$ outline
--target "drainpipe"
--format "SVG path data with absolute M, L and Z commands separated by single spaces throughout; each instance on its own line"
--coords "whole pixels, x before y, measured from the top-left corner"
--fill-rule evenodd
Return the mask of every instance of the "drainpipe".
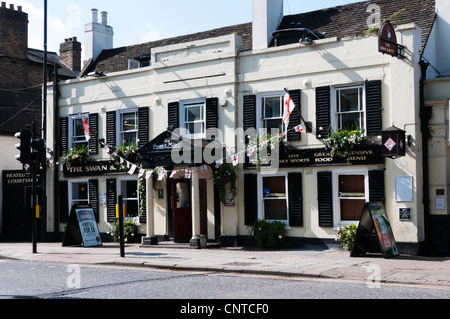
M 53 203 L 54 225 L 54 235 L 55 241 L 59 242 L 59 225 L 60 221 L 59 206 L 59 171 L 58 167 L 59 155 L 60 151 L 59 146 L 60 141 L 59 138 L 59 89 L 58 76 L 59 78 L 58 69 L 59 67 L 56 63 L 54 68 L 53 95 L 53 109 L 54 113 L 53 124 L 53 195 L 54 202 Z
M 425 106 L 425 98 L 424 87 L 426 78 L 426 74 L 429 64 L 421 60 L 419 64 L 421 68 L 420 91 L 420 110 L 421 128 L 422 136 L 423 178 L 423 196 L 424 218 L 424 230 L 425 234 L 424 243 L 424 253 L 429 255 L 430 249 L 430 236 L 431 232 L 430 225 L 430 192 L 429 185 L 430 187 L 429 174 L 429 146 L 428 142 L 429 136 L 429 124 L 432 114 L 432 109 Z

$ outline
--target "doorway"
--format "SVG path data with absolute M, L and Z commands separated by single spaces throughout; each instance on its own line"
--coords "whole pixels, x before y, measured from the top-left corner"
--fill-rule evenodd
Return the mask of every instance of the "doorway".
M 32 216 L 33 212 L 32 205 L 32 187 L 5 187 L 4 192 L 3 219 L 3 240 L 11 242 L 28 242 L 32 240 Z M 45 223 L 41 222 L 44 216 L 40 216 L 42 218 L 37 220 L 37 231 L 38 229 L 37 239 L 42 241 L 45 236 Z M 40 188 L 37 188 L 37 197 L 39 202 L 41 193 Z
M 172 180 L 172 196 L 171 203 L 173 215 L 173 236 L 174 242 L 189 242 L 192 237 L 192 226 L 191 193 L 191 184 L 190 180 Z

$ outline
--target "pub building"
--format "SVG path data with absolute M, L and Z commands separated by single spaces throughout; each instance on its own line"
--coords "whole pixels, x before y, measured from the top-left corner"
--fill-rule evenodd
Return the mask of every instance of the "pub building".
M 439 46 L 432 29 L 437 13 L 435 0 L 424 0 L 412 3 L 404 0 L 360 2 L 307 13 L 284 16 L 280 23 L 273 23 L 283 12 L 283 0 L 254 0 L 253 22 L 124 48 L 105 47 L 86 64 L 78 79 L 60 82 L 48 90 L 50 104 L 48 114 L 49 145 L 62 146 L 48 171 L 48 194 L 59 194 L 59 204 L 48 207 L 48 231 L 62 231 L 72 204 L 89 203 L 94 207 L 100 232 L 104 238 L 115 219 L 115 207 L 118 195 L 123 195 L 126 205 L 126 214 L 140 224 L 138 229 L 143 245 L 160 245 L 165 241 L 184 242 L 194 246 L 204 246 L 206 241 L 231 246 L 253 244 L 251 227 L 257 220 L 280 221 L 287 225 L 286 247 L 301 247 L 306 243 L 334 244 L 338 227 L 359 222 L 365 202 L 383 202 L 400 253 L 421 254 L 428 248 L 440 253 L 448 251 L 448 215 L 445 211 L 448 181 L 436 181 L 436 170 L 446 170 L 446 164 L 431 158 L 426 151 L 435 141 L 435 130 L 429 143 L 423 129 L 439 120 L 427 111 L 433 108 L 448 112 L 448 104 L 434 101 L 445 90 L 446 81 L 424 81 L 427 75 L 424 58 Z M 380 21 L 403 9 L 402 24 L 396 26 L 389 44 L 397 46 L 396 55 L 380 49 L 379 33 L 365 33 L 369 20 Z M 236 194 L 225 199 L 214 179 L 214 173 L 225 163 L 237 174 Z M 89 149 L 89 159 L 68 168 L 60 158 L 78 144 Z M 251 148 L 270 141 L 274 148 L 271 159 L 265 162 L 256 160 Z M 248 133 L 272 129 L 282 134 L 279 143 L 263 133 L 253 138 Z M 336 147 L 341 129 L 348 134 L 339 141 L 351 140 L 351 147 L 340 152 Z M 295 105 L 286 126 L 284 106 L 288 95 Z M 130 143 L 136 146 L 131 157 L 124 156 L 124 151 Z M 83 119 L 89 124 L 90 139 L 83 133 Z M 434 193 L 439 194 L 439 206 L 430 205 Z M 215 148 L 213 160 L 206 158 L 212 144 Z M 190 146 L 187 152 L 178 152 L 179 145 Z M 425 101 L 424 88 L 429 90 L 430 101 Z M 400 128 L 395 137 L 389 128 Z M 173 154 L 187 159 L 179 162 Z M 443 131 L 448 130 L 448 123 L 443 123 Z M 92 25 L 97 24 L 94 11 Z

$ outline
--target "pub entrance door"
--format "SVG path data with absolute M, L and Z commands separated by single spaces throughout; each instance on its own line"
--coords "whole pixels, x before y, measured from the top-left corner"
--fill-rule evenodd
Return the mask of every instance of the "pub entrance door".
M 189 242 L 192 237 L 192 231 L 191 188 L 191 184 L 190 180 L 185 180 L 182 179 L 178 180 L 172 180 L 172 198 L 171 202 L 173 214 L 173 238 L 174 242 Z

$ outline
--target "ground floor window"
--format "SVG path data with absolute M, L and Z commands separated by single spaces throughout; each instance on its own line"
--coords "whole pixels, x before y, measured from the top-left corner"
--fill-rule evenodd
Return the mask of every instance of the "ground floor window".
M 119 189 L 118 190 L 118 194 L 122 195 L 123 201 L 124 206 L 125 204 L 125 215 L 128 217 L 139 217 L 139 207 L 138 186 L 138 182 L 137 178 L 130 179 L 124 178 L 119 181 L 118 185 Z
M 336 217 L 338 225 L 347 224 L 358 222 L 365 204 L 368 200 L 368 176 L 367 172 L 340 172 L 336 174 L 337 187 L 336 188 L 337 192 L 336 201 L 337 215 Z
M 279 176 L 262 176 L 262 188 L 263 214 L 262 218 L 267 220 L 271 220 L 288 221 L 287 179 L 285 175 Z
M 75 181 L 70 183 L 70 187 L 69 191 L 70 199 L 69 201 L 70 205 L 69 210 L 74 205 L 80 205 L 89 204 L 89 186 L 88 181 Z

